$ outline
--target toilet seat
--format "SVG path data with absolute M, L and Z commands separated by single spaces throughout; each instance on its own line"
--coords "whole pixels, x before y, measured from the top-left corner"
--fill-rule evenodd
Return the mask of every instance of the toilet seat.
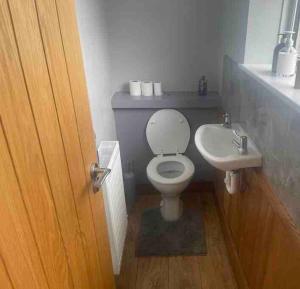
M 186 150 L 189 143 L 190 135 L 190 127 L 188 122 L 184 115 L 178 111 L 173 109 L 164 109 L 156 112 L 151 116 L 147 124 L 146 131 L 146 135 L 148 143 L 152 151 L 156 155 L 183 154 Z
M 194 165 L 190 159 L 183 155 L 179 154 L 175 155 L 167 156 L 162 156 L 162 155 L 154 157 L 149 163 L 147 167 L 147 173 L 148 177 L 158 183 L 165 184 L 169 184 L 171 185 L 181 183 L 185 181 L 193 176 L 195 170 Z M 182 172 L 179 176 L 175 177 L 165 177 L 160 174 L 159 175 L 158 169 L 159 165 L 160 165 L 167 162 L 171 162 L 173 161 L 183 165 L 183 167 L 184 167 Z

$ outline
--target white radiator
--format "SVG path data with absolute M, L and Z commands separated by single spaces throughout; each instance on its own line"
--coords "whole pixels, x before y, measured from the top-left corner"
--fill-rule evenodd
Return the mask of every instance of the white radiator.
M 98 149 L 99 161 L 100 167 L 110 168 L 111 172 L 103 184 L 102 189 L 104 195 L 105 209 L 107 221 L 110 245 L 113 265 L 114 274 L 118 275 L 120 272 L 121 263 L 125 240 L 127 227 L 127 214 L 123 181 L 121 162 L 119 144 L 117 141 L 102 141 Z

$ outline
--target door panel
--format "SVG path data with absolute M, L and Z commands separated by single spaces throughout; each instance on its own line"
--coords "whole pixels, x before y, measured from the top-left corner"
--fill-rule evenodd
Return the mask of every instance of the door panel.
M 0 78 L 1 96 L 1 101 L 0 112 L 2 119 L 3 127 L 6 132 L 7 141 L 10 149 L 25 204 L 26 205 L 29 217 L 47 276 L 50 288 L 56 288 L 56 284 L 61 284 L 66 288 L 73 288 L 63 243 L 61 238 L 60 231 L 47 174 L 33 116 L 30 105 L 19 59 L 10 17 L 9 11 L 5 1 L 1 0 L 0 22 L 1 72 Z M 6 232 L 1 232 L 1 234 L 6 234 Z
M 11 1 L 10 8 L 20 53 L 20 57 L 30 100 L 45 162 L 58 219 L 74 282 L 74 288 L 84 289 L 89 282 L 85 257 L 82 245 L 82 237 L 73 196 L 72 186 L 69 175 L 68 168 L 65 156 L 64 146 L 62 141 L 58 117 L 52 92 L 55 86 L 50 83 L 43 46 L 40 35 L 36 8 L 33 0 L 24 0 L 20 1 Z M 59 93 L 63 97 L 63 90 Z
M 8 271 L 10 272 L 14 288 L 30 288 L 35 289 L 44 288 L 48 288 L 42 266 L 32 233 L 16 176 L 2 127 L 2 123 L 0 119 L 0 164 L 0 189 L 1 193 L 0 198 L 0 250 L 2 257 L 0 261 L 0 280 L 1 288 L 10 288 L 11 284 L 5 268 L 2 262 L 4 259 Z
M 56 107 L 58 113 L 61 132 L 70 176 L 72 183 L 74 197 L 81 231 L 84 242 L 83 243 L 88 271 L 92 288 L 98 288 L 102 283 L 100 265 L 98 255 L 97 245 L 90 200 L 88 192 L 89 184 L 90 180 L 89 176 L 86 178 L 77 127 L 77 122 L 74 109 L 73 100 L 66 63 L 56 6 L 54 1 L 50 0 L 36 0 L 39 22 L 42 23 L 41 32 L 50 76 L 51 80 Z
M 13 289 L 11 282 L 11 280 L 10 280 L 5 267 L 1 259 L 0 260 L 0 283 L 2 287 L 3 285 L 3 288 L 9 289 Z
M 52 288 L 75 289 L 114 288 L 114 283 L 102 195 L 92 193 L 88 170 L 91 163 L 96 161 L 95 147 L 82 64 L 75 17 L 74 3 L 70 1 L 40 0 L 0 0 L 1 5 L 0 34 L 1 64 L 0 77 L 1 95 L 0 114 L 7 142 L 7 148 L 12 158 L 10 166 L 15 169 L 15 174 L 7 191 L 7 198 L 17 209 L 11 217 L 15 219 L 15 227 L 26 231 L 26 236 L 15 233 L 12 225 L 10 235 L 6 233 L 10 226 L 0 228 L 0 235 L 5 234 L 6 240 L 1 251 L 4 267 L 11 278 L 14 288 Z M 17 270 L 8 264 L 15 264 L 15 260 L 2 252 L 18 246 L 20 249 L 29 247 L 26 254 L 19 254 L 19 264 L 25 266 L 29 272 L 21 271 L 14 277 Z M 21 287 L 23 278 L 28 279 L 33 285 Z M 7 188 L 6 178 L 1 178 L 1 190 Z M 0 273 L 0 287 L 5 283 L 4 274 Z M 12 199 L 14 190 L 19 193 L 19 199 Z M 70 20 L 63 25 L 61 19 L 66 17 Z M 3 144 L 0 148 L 1 155 L 5 149 Z M 26 213 L 26 218 L 16 218 Z M 10 175 L 14 170 L 4 171 Z M 33 266 L 28 266 L 28 260 L 32 262 Z M 14 242 L 8 242 L 14 236 Z M 4 161 L 1 157 L 1 166 Z
M 66 61 L 72 94 L 74 103 L 75 113 L 77 119 L 78 131 L 86 174 L 89 177 L 90 164 L 97 159 L 95 144 L 91 141 L 94 137 L 89 106 L 81 53 L 79 37 L 77 26 L 75 8 L 73 0 L 60 0 L 56 2 L 57 4 L 57 9 Z M 95 194 L 91 193 L 90 195 L 96 234 L 100 254 L 101 256 L 100 260 L 102 272 L 104 284 L 104 288 L 115 288 L 113 272 L 112 271 L 112 262 L 109 247 L 108 235 L 105 216 L 103 194 Z

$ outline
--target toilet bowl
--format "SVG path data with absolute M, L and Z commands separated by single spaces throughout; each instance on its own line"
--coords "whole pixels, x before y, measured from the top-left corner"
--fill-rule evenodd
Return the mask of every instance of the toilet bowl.
M 157 112 L 152 115 L 148 122 L 146 130 L 147 140 L 152 151 L 156 155 L 149 163 L 147 167 L 147 176 L 152 185 L 161 193 L 162 199 L 160 211 L 165 221 L 175 221 L 179 219 L 182 213 L 182 203 L 180 199 L 180 194 L 189 184 L 193 176 L 195 170 L 194 165 L 190 159 L 183 155 L 187 147 L 190 136 L 190 127 L 185 117 L 178 111 L 169 109 L 165 109 Z
M 183 190 L 187 187 L 194 173 L 194 166 L 191 160 L 185 156 L 180 154 L 173 156 L 158 156 L 153 158 L 150 162 L 147 167 L 147 176 L 152 185 L 162 194 L 161 213 L 164 219 L 168 221 L 174 221 L 181 217 L 182 211 L 182 205 L 180 199 L 180 195 Z

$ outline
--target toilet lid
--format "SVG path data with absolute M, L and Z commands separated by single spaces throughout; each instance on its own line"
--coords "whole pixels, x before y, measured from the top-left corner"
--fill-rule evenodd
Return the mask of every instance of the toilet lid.
M 146 130 L 146 137 L 151 149 L 154 154 L 167 154 L 184 153 L 188 145 L 190 137 L 190 127 L 187 120 L 184 115 L 179 112 L 175 110 L 169 109 L 164 109 L 156 112 L 151 116 L 148 122 Z

